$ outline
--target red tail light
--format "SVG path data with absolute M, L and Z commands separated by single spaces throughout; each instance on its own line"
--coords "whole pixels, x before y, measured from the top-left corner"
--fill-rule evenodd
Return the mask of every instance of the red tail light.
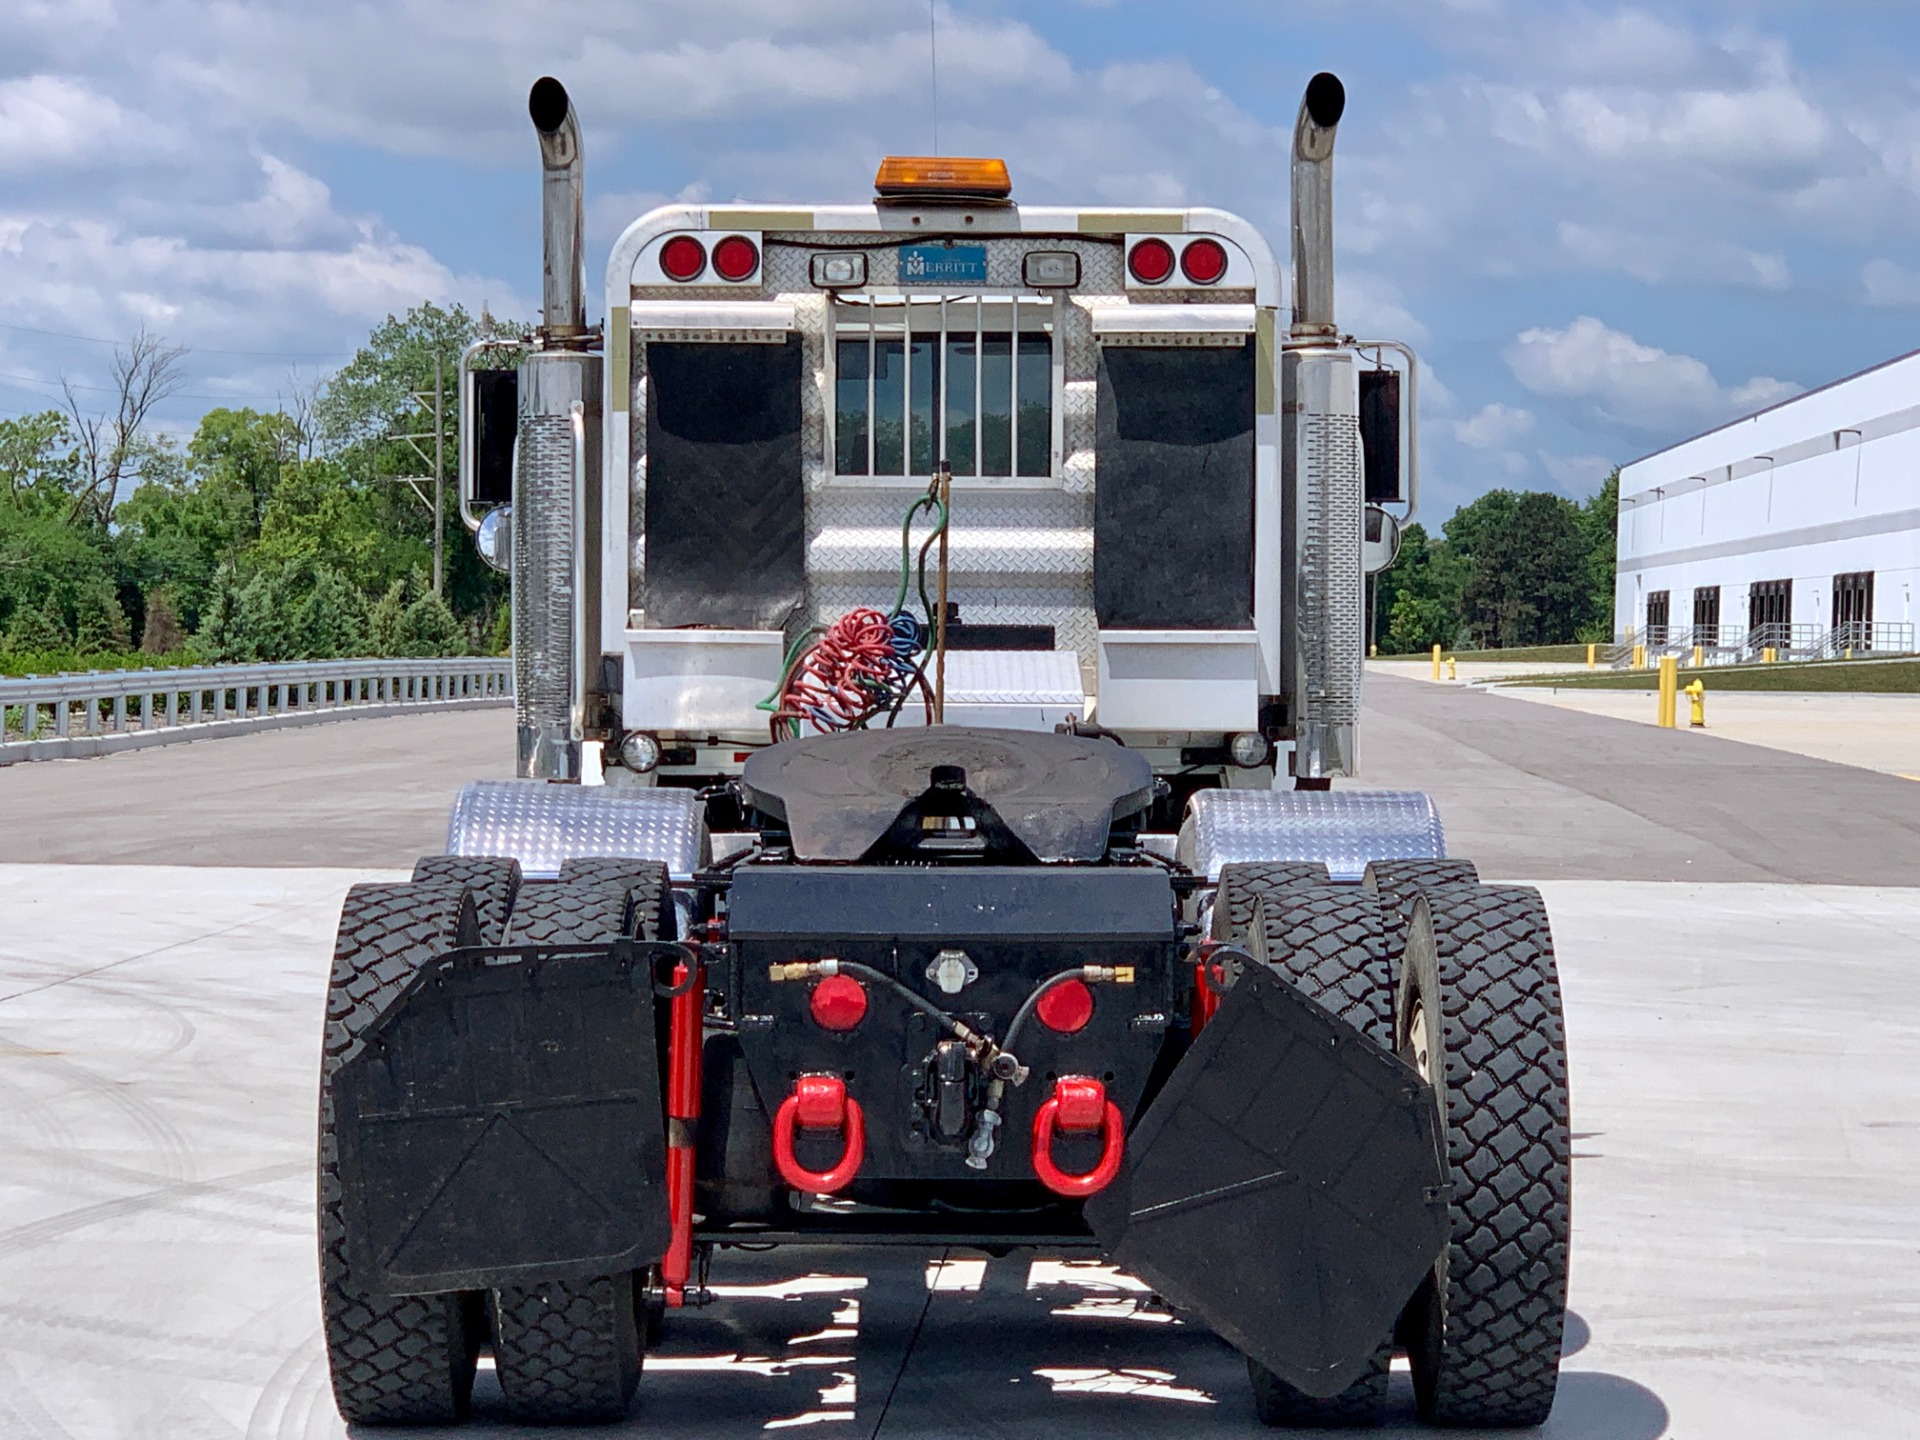
M 1223 246 L 1214 240 L 1202 238 L 1189 243 L 1180 256 L 1181 268 L 1187 279 L 1196 285 L 1211 285 L 1218 282 L 1227 270 L 1228 258 Z
M 707 258 L 705 248 L 699 240 L 691 236 L 681 235 L 668 239 L 660 250 L 659 258 L 662 271 L 674 281 L 687 282 L 696 279 L 705 270 Z
M 1077 1033 L 1089 1023 L 1094 1009 L 1093 993 L 1082 980 L 1072 979 L 1055 986 L 1044 993 L 1037 1003 L 1035 1012 L 1044 1026 L 1058 1033 Z
M 712 258 L 715 270 L 725 281 L 736 282 L 745 280 L 753 275 L 759 265 L 759 251 L 754 242 L 746 237 L 735 235 L 721 239 L 714 247 Z
M 1134 245 L 1128 256 L 1129 270 L 1135 280 L 1144 284 L 1160 284 L 1169 278 L 1174 269 L 1174 252 L 1168 243 L 1157 238 L 1146 238 Z
M 815 1022 L 830 1031 L 843 1032 L 854 1029 L 865 1016 L 868 1006 L 865 990 L 858 980 L 846 975 L 833 975 L 820 980 L 810 994 L 810 1011 Z

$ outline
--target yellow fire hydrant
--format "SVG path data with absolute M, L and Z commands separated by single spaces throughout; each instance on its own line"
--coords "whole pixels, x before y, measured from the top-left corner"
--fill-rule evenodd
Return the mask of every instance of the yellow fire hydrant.
M 1684 690 L 1690 701 L 1690 728 L 1706 728 L 1704 703 L 1705 687 L 1702 681 L 1696 677 Z
M 1447 673 L 1448 680 L 1452 681 L 1457 679 L 1457 661 L 1455 657 L 1449 656 L 1446 661 Z

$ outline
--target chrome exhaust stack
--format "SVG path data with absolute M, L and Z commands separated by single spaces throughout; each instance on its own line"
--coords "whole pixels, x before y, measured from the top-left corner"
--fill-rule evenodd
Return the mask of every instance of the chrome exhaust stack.
M 579 781 L 583 742 L 598 737 L 592 706 L 599 667 L 600 605 L 602 361 L 598 335 L 587 330 L 584 299 L 582 158 L 579 126 L 563 85 L 545 76 L 533 85 L 528 108 L 539 138 L 543 165 L 543 322 L 521 368 L 512 526 L 513 637 L 518 773 L 525 779 Z
M 1364 651 L 1364 580 L 1362 554 L 1364 488 L 1355 356 L 1342 344 L 1334 313 L 1332 164 L 1337 127 L 1345 106 L 1345 90 L 1338 78 L 1322 71 L 1309 82 L 1297 117 L 1291 169 L 1293 318 L 1282 366 L 1283 467 L 1294 567 L 1283 608 L 1295 707 L 1295 783 L 1315 784 L 1356 773 L 1360 688 Z

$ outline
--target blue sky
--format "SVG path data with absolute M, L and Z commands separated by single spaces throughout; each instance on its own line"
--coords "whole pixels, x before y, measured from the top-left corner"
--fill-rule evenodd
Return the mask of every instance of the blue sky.
M 1320 67 L 1341 73 L 1350 95 L 1337 164 L 1340 315 L 1350 329 L 1411 340 L 1431 367 L 1423 411 L 1431 519 L 1496 484 L 1588 494 L 1611 464 L 1914 347 L 1920 296 L 1920 7 L 1894 3 L 1622 5 L 1531 0 L 1215 0 L 1209 4 L 959 0 L 937 5 L 941 148 L 1008 157 L 1020 198 L 1051 202 L 1215 204 L 1244 213 L 1284 241 L 1287 134 L 1305 79 Z M 542 71 L 567 81 L 586 126 L 591 277 L 624 222 L 667 197 L 837 201 L 864 195 L 878 155 L 932 145 L 926 0 L 626 0 L 622 3 L 401 0 L 379 5 L 11 0 L 0 22 L 0 326 L 0 415 L 57 399 L 59 379 L 99 386 L 115 340 L 143 322 L 189 349 L 188 382 L 163 419 L 182 430 L 216 402 L 270 404 L 340 362 L 379 317 L 427 298 L 529 315 L 538 286 L 537 169 L 523 96 Z

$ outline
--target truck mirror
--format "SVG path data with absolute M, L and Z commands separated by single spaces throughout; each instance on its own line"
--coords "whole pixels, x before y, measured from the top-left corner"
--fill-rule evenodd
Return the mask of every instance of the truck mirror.
M 1393 515 L 1376 505 L 1370 504 L 1365 507 L 1362 552 L 1363 568 L 1366 574 L 1376 574 L 1388 568 L 1397 556 L 1401 541 L 1401 525 Z
M 483 369 L 468 371 L 475 429 L 470 497 L 474 505 L 500 505 L 512 501 L 512 478 L 518 414 L 518 371 L 511 369 Z
M 1359 372 L 1359 423 L 1363 453 L 1365 500 L 1370 504 L 1400 503 L 1407 499 L 1402 474 L 1400 372 L 1390 368 L 1378 368 Z

